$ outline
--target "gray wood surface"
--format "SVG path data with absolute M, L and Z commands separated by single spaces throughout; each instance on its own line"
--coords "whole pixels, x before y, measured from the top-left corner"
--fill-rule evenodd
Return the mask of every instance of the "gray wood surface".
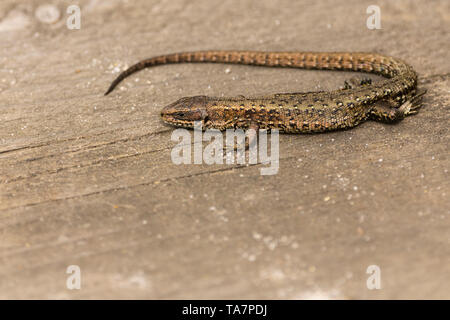
M 450 10 L 449 1 L 377 1 L 381 8 L 382 30 L 368 30 L 366 9 L 373 1 L 126 1 L 81 1 L 81 30 L 66 29 L 68 1 L 53 1 L 62 16 L 52 24 L 41 22 L 34 13 L 45 1 L 1 1 L 0 6 L 0 298 L 152 298 L 270 298 L 281 299 L 326 298 L 450 298 L 450 205 L 449 196 Z M 373 51 L 401 58 L 417 68 L 421 87 L 428 89 L 421 112 L 394 126 L 368 122 L 352 130 L 314 135 L 280 135 L 280 170 L 276 176 L 260 176 L 260 166 L 207 165 L 174 165 L 170 157 L 172 128 L 160 121 L 159 109 L 181 97 L 195 95 L 229 96 L 336 89 L 355 74 L 206 64 L 162 66 L 131 76 L 106 98 L 102 95 L 119 71 L 144 58 L 171 52 L 208 49 L 343 51 Z M 77 264 L 81 268 L 82 286 L 79 291 L 66 289 L 66 267 Z M 368 265 L 381 267 L 381 290 L 367 290 Z

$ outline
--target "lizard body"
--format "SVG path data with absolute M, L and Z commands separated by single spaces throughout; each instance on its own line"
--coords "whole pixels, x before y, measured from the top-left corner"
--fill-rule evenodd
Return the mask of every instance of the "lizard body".
M 398 59 L 373 53 L 278 52 L 235 51 L 199 51 L 165 55 L 144 60 L 132 66 L 120 74 L 112 83 L 105 95 L 111 92 L 118 83 L 131 74 L 148 67 L 173 63 L 198 62 L 226 63 L 278 67 L 287 67 L 309 69 L 355 71 L 378 74 L 388 79 L 373 84 L 366 79 L 356 86 L 346 84 L 346 88 L 340 90 L 299 93 L 283 93 L 251 98 L 246 98 L 242 96 L 229 98 L 200 96 L 182 98 L 164 108 L 161 113 L 162 119 L 172 125 L 184 127 L 194 127 L 194 121 L 202 121 L 203 128 L 215 128 L 221 130 L 232 128 L 278 129 L 286 133 L 309 133 L 351 128 L 368 119 L 386 122 L 396 122 L 408 115 L 417 113 L 421 105 L 421 98 L 425 91 L 417 91 L 417 75 L 412 67 Z

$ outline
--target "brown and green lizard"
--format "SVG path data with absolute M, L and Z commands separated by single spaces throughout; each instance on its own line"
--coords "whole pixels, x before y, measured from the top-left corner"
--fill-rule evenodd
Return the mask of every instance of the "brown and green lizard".
M 232 128 L 277 129 L 286 133 L 309 133 L 351 128 L 368 119 L 386 122 L 396 122 L 409 115 L 417 113 L 421 105 L 421 98 L 426 90 L 417 91 L 417 75 L 411 66 L 398 59 L 373 53 L 365 53 L 285 52 L 226 51 L 199 51 L 164 55 L 144 60 L 132 66 L 120 74 L 112 83 L 105 95 L 111 92 L 119 82 L 133 73 L 148 67 L 173 63 L 198 62 L 225 63 L 277 67 L 286 67 L 308 69 L 356 71 L 379 74 L 389 79 L 375 83 L 366 79 L 355 85 L 346 84 L 345 88 L 341 90 L 300 93 L 284 93 L 252 98 L 246 98 L 242 96 L 225 98 L 201 96 L 185 97 L 165 107 L 161 113 L 162 119 L 172 125 L 192 128 L 195 121 L 201 121 L 204 128 L 215 128 L 221 130 Z

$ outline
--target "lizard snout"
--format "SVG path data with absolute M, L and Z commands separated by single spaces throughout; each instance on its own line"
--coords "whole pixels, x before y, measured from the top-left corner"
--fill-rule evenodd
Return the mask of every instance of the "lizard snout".
M 166 122 L 170 124 L 175 125 L 186 127 L 194 127 L 194 121 L 202 121 L 207 118 L 206 103 L 206 96 L 195 96 L 193 97 L 188 97 L 182 98 L 175 102 L 163 108 L 161 112 L 162 119 Z

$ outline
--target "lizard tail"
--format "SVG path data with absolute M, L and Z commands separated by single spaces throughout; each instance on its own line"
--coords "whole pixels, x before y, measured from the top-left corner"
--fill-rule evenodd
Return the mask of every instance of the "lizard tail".
M 133 65 L 126 70 L 121 73 L 111 84 L 107 91 L 105 92 L 105 96 L 112 92 L 117 85 L 124 79 L 130 75 L 143 69 L 153 66 L 168 64 L 172 63 L 195 62 L 190 60 L 187 53 L 179 53 L 175 54 L 172 54 L 155 57 L 143 60 Z
M 139 62 L 124 71 L 112 82 L 105 95 L 109 94 L 121 81 L 130 75 L 145 68 L 153 66 L 176 63 L 199 63 L 204 62 L 252 65 L 272 67 L 286 67 L 306 69 L 339 70 L 358 71 L 379 74 L 388 78 L 392 78 L 405 73 L 410 73 L 410 78 L 415 82 L 417 77 L 412 68 L 400 60 L 390 57 L 372 53 L 326 52 L 270 52 L 248 51 L 196 51 L 171 54 L 150 58 Z

